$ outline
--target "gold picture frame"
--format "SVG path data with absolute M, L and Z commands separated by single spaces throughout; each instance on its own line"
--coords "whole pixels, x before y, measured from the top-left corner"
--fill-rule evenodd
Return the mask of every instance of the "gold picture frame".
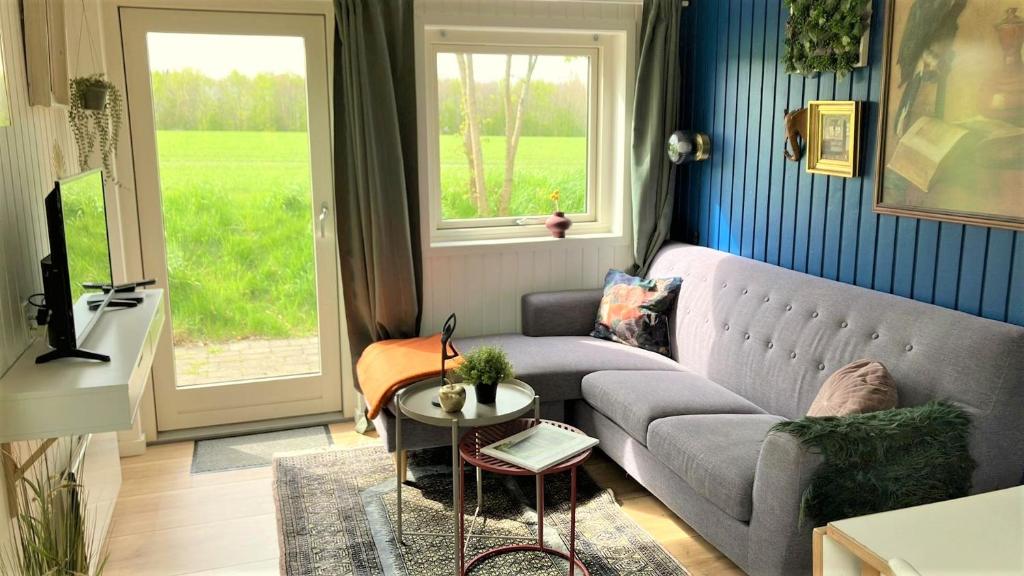
M 808 105 L 807 132 L 807 156 L 806 171 L 810 173 L 849 178 L 858 176 L 860 153 L 860 103 L 856 101 L 810 101 Z

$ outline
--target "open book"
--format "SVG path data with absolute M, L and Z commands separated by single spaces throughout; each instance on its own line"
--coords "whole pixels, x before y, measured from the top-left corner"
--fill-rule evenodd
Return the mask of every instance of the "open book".
M 586 435 L 570 431 L 543 422 L 538 425 L 480 449 L 482 453 L 534 472 L 539 472 L 565 461 L 597 445 L 599 441 Z
M 941 175 L 944 168 L 956 157 L 966 157 L 971 162 L 993 169 L 1014 169 L 1020 165 L 1022 147 L 1024 143 L 1024 129 L 1001 121 L 978 116 L 952 124 L 936 117 L 925 116 L 918 119 L 899 141 L 887 167 L 902 176 L 922 191 L 928 192 L 933 182 Z

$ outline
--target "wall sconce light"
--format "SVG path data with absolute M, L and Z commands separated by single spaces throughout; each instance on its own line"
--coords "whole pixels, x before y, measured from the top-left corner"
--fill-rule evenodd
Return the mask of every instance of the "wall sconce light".
M 668 138 L 667 150 L 669 158 L 674 164 L 679 164 L 705 160 L 710 157 L 711 149 L 711 142 L 709 136 L 703 133 L 687 131 L 676 131 Z

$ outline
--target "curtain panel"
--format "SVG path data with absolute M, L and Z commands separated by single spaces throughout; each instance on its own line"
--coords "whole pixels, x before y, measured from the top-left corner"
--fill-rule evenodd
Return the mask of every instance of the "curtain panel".
M 335 0 L 336 28 L 334 51 L 334 171 L 338 240 L 343 294 L 350 348 L 355 360 L 369 344 L 379 340 L 418 336 L 421 301 L 421 260 L 419 237 L 415 67 L 412 0 Z
M 666 155 L 666 143 L 669 136 L 676 129 L 680 116 L 681 74 L 679 57 L 681 5 L 680 0 L 645 0 L 643 11 L 633 115 L 633 139 L 631 160 L 633 214 L 634 266 L 632 272 L 638 275 L 645 275 L 658 250 L 670 235 L 675 191 L 672 166 Z

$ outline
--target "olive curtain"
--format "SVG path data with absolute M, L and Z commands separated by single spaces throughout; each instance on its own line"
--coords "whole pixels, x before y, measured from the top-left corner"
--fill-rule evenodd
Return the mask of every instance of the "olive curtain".
M 642 275 L 646 273 L 658 250 L 670 234 L 675 190 L 672 167 L 666 155 L 666 143 L 669 136 L 677 127 L 680 115 L 681 75 L 679 54 L 681 5 L 680 0 L 645 0 L 643 11 L 633 115 L 633 139 L 631 159 L 632 180 L 634 260 L 633 274 Z
M 421 260 L 418 228 L 419 224 L 413 10 L 413 0 L 335 0 L 336 32 L 334 51 L 334 173 L 340 262 L 349 344 L 355 360 L 369 344 L 378 340 L 418 336 L 421 299 Z M 362 430 L 371 426 L 360 413 L 356 422 Z

